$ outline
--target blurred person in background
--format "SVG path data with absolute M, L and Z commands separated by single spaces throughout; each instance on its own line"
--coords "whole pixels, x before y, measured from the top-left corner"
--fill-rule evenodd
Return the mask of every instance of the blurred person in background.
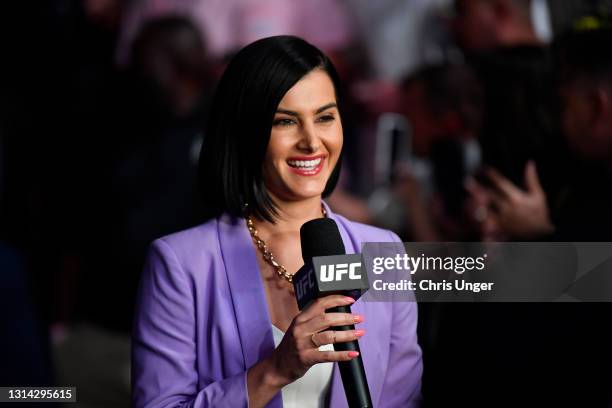
M 488 196 L 499 226 L 510 238 L 539 239 L 547 236 L 559 241 L 609 241 L 611 236 L 612 220 L 609 209 L 612 204 L 612 196 L 608 187 L 612 181 L 612 115 L 608 103 L 612 86 L 612 62 L 604 50 L 612 44 L 611 29 L 599 29 L 572 30 L 560 37 L 555 44 L 555 62 L 559 105 L 560 123 L 565 141 L 571 153 L 572 160 L 566 162 L 571 171 L 565 181 L 562 198 L 556 202 L 557 211 L 551 211 L 551 204 L 542 188 L 533 161 L 528 164 L 525 175 L 525 190 L 491 168 L 489 172 L 491 184 L 484 186 L 474 181 L 470 182 L 471 190 Z
M 205 45 L 197 28 L 186 18 L 179 16 L 167 16 L 150 20 L 143 25 L 133 44 L 130 69 L 131 78 L 139 84 L 135 92 L 143 103 L 149 103 L 149 110 L 155 110 L 166 117 L 158 120 L 175 120 L 174 125 L 179 125 L 195 116 L 197 123 L 193 125 L 199 132 L 203 121 L 202 116 L 206 97 L 211 88 L 212 78 L 210 63 Z
M 474 213 L 477 209 L 477 203 L 470 200 L 463 186 L 465 179 L 474 172 L 480 164 L 480 152 L 477 139 L 482 123 L 482 91 L 479 81 L 469 66 L 458 63 L 444 63 L 423 68 L 403 81 L 401 88 L 401 111 L 408 118 L 413 159 L 412 165 L 421 164 L 425 172 L 419 175 L 410 174 L 409 168 L 398 176 L 399 196 L 407 209 L 410 234 L 407 239 L 417 241 L 445 241 L 481 240 L 481 220 L 476 220 Z
M 82 222 L 95 213 L 95 234 L 87 230 L 77 229 L 82 235 L 79 249 L 82 275 L 78 292 L 82 295 L 79 311 L 87 318 L 114 330 L 127 331 L 131 325 L 130 310 L 139 270 L 148 242 L 162 231 L 172 231 L 197 222 L 197 204 L 195 174 L 197 152 L 201 143 L 207 99 L 212 87 L 204 45 L 195 27 L 182 17 L 167 17 L 147 22 L 134 43 L 132 64 L 127 71 L 118 74 L 103 96 L 103 103 L 97 111 L 90 113 L 82 122 L 95 142 L 95 154 L 87 157 L 88 163 L 80 163 L 84 175 L 77 199 L 82 208 L 77 214 Z M 111 276 L 132 282 L 114 290 L 116 298 L 112 306 L 98 298 L 108 296 L 102 287 L 112 288 L 116 283 Z M 107 255 L 100 261 L 97 244 L 103 243 Z
M 456 18 L 453 24 L 458 41 L 462 48 L 471 51 L 483 51 L 492 50 L 502 47 L 507 47 L 541 45 L 541 41 L 536 32 L 531 15 L 531 6 L 532 0 L 455 0 Z
M 10 291 L 1 295 L 3 310 L 10 312 L 12 317 L 3 328 L 2 339 L 16 348 L 3 350 L 10 353 L 0 371 L 9 378 L 1 385 L 68 385 L 59 381 L 51 355 L 52 325 L 63 311 L 65 289 L 70 287 L 68 260 L 63 257 L 67 241 L 75 238 L 69 234 L 70 199 L 67 175 L 74 172 L 74 168 L 69 168 L 76 151 L 75 135 L 67 130 L 77 116 L 72 109 L 81 93 L 87 93 L 88 85 L 101 84 L 112 61 L 104 59 L 106 51 L 113 48 L 113 32 L 117 23 L 114 16 L 98 20 L 87 6 L 92 2 L 68 2 L 53 1 L 32 5 L 15 4 L 17 9 L 3 9 L 2 39 L 8 45 L 2 69 L 8 67 L 8 76 L 2 71 L 2 93 L 7 95 L 6 103 L 0 101 L 3 131 L 6 117 L 6 177 L 3 182 L 2 213 L 2 238 L 10 249 L 9 254 L 3 253 L 1 276 Z M 13 359 L 21 359 L 18 367 L 13 367 Z M 84 132 L 78 136 L 85 140 L 89 134 Z M 5 335 L 4 329 L 14 333 Z M 97 10 L 105 14 L 104 7 Z M 87 154 L 86 149 L 77 154 Z
M 232 55 L 243 46 L 257 39 L 280 34 L 293 34 L 307 39 L 331 54 L 335 54 L 351 46 L 355 35 L 354 28 L 346 7 L 341 0 L 312 0 L 305 2 L 289 2 L 281 0 L 229 0 L 225 1 L 207 0 L 195 0 L 179 2 L 172 0 L 134 0 L 129 6 L 123 23 L 117 54 L 118 62 L 123 65 L 129 62 L 129 51 L 136 36 L 145 22 L 155 18 L 170 16 L 182 16 L 190 18 L 207 43 L 210 57 L 217 61 L 221 61 Z
M 377 1 L 361 0 L 344 0 L 360 36 L 371 67 L 371 78 L 380 82 L 371 86 L 381 88 L 375 93 L 384 93 L 389 85 L 397 85 L 405 77 L 414 73 L 426 65 L 440 62 L 446 55 L 450 39 L 447 30 L 440 17 L 453 0 L 381 0 Z M 386 103 L 381 97 L 380 103 Z
M 200 218 L 196 185 L 196 166 L 206 114 L 208 96 L 213 86 L 205 45 L 199 32 L 190 21 L 182 17 L 168 16 L 146 22 L 134 41 L 130 66 L 124 72 L 116 72 L 110 86 L 90 96 L 98 99 L 95 110 L 89 111 L 74 125 L 76 130 L 88 135 L 89 155 L 78 159 L 79 173 L 71 176 L 74 187 L 70 231 L 78 239 L 70 244 L 75 262 L 73 326 L 68 328 L 56 346 L 58 381 L 78 385 L 81 403 L 91 406 L 129 406 L 129 333 L 132 321 L 134 297 L 147 246 L 155 237 L 197 224 Z
M 504 110 L 495 115 L 499 129 L 486 135 L 485 157 L 491 167 L 468 184 L 468 190 L 485 198 L 493 223 L 505 239 L 531 240 L 540 239 L 561 239 L 565 241 L 596 240 L 608 236 L 609 204 L 606 169 L 609 156 L 598 153 L 606 150 L 608 125 L 604 73 L 609 71 L 606 52 L 610 43 L 594 34 L 575 37 L 572 43 L 558 42 L 565 55 L 573 57 L 558 60 L 557 68 L 561 67 L 561 117 L 554 116 L 556 87 L 552 67 L 553 55 L 546 50 L 549 69 L 532 71 L 541 74 L 512 77 L 525 71 L 507 69 L 503 59 L 496 60 L 508 81 L 488 81 L 488 91 Z M 438 317 L 437 334 L 431 348 L 430 377 L 424 377 L 424 395 L 438 385 L 466 398 L 452 402 L 469 401 L 470 406 L 484 406 L 513 404 L 551 406 L 608 406 L 610 377 L 607 373 L 612 362 L 609 347 L 611 336 L 610 311 L 606 304 L 518 304 L 456 305 Z M 569 159 L 566 145 L 589 160 L 597 160 L 598 171 L 585 173 Z M 442 406 L 450 401 L 432 391 L 429 395 L 433 405 Z M 570 200 L 567 190 L 572 184 L 578 193 Z M 546 84 L 548 97 L 539 97 L 542 84 Z M 574 207 L 572 217 L 563 216 L 565 209 Z M 478 352 L 478 361 L 463 357 Z M 550 120 L 556 121 L 548 133 L 546 123 Z M 470 380 L 457 381 L 459 373 Z M 596 145 L 598 154 L 589 156 L 593 149 Z M 545 113 L 538 122 L 538 110 Z M 517 57 L 514 63 L 528 62 Z M 568 223 L 575 228 L 560 227 Z M 506 132 L 505 123 L 513 133 Z M 456 354 L 458 348 L 465 352 Z
M 586 30 L 568 34 L 559 40 L 558 47 L 559 90 L 563 132 L 574 158 L 566 196 L 554 221 L 556 228 L 555 238 L 562 241 L 568 240 L 581 241 L 612 241 L 612 178 L 612 57 L 608 51 L 612 45 L 612 26 L 609 21 L 600 21 L 600 29 Z
M 481 214 L 483 203 L 470 197 L 464 189 L 464 182 L 468 176 L 474 173 L 480 163 L 480 152 L 476 138 L 480 130 L 482 119 L 482 89 L 473 71 L 466 64 L 449 62 L 425 67 L 406 78 L 400 85 L 396 109 L 408 120 L 406 129 L 401 130 L 396 136 L 387 133 L 378 135 L 379 138 L 405 138 L 404 144 L 394 139 L 393 153 L 399 157 L 384 159 L 391 161 L 391 178 L 388 185 L 393 213 L 399 211 L 394 217 L 389 216 L 390 207 L 381 211 L 368 200 L 352 197 L 350 215 L 380 223 L 395 222 L 395 227 L 405 240 L 415 241 L 464 240 L 479 240 L 483 238 L 488 224 Z M 344 211 L 337 192 L 330 197 L 330 205 L 338 207 L 338 211 Z
M 559 207 L 552 219 L 544 193 L 538 185 L 538 178 L 534 168 L 527 169 L 528 189 L 523 190 L 499 174 L 494 175 L 493 184 L 488 190 L 478 185 L 490 198 L 496 209 L 497 224 L 511 236 L 537 240 L 544 237 L 563 242 L 612 241 L 612 142 L 612 58 L 608 51 L 612 45 L 612 26 L 605 20 L 594 20 L 595 26 L 585 30 L 571 30 L 560 37 L 555 43 L 555 61 L 561 125 L 565 139 L 571 151 L 572 159 L 566 163 L 570 171 Z M 575 391 L 563 397 L 566 403 L 579 403 L 585 406 L 610 406 L 612 399 L 608 391 L 612 379 L 609 368 L 612 364 L 612 354 L 609 345 L 612 341 L 612 311 L 609 303 L 581 303 L 562 308 L 530 310 L 535 319 L 546 319 L 545 331 L 536 332 L 541 340 L 550 342 L 547 355 L 550 359 L 548 372 L 557 371 L 567 373 L 565 378 L 559 380 L 559 375 L 549 377 L 547 384 L 557 380 L 556 385 Z M 568 348 L 575 350 L 574 355 L 560 358 Z M 581 373 L 573 376 L 569 373 Z
M 396 191 L 407 212 L 408 233 L 404 240 L 431 242 L 492 240 L 497 232 L 486 208 L 486 197 L 471 195 L 464 188 L 464 181 L 472 176 L 480 165 L 480 150 L 477 139 L 482 127 L 483 107 L 483 92 L 481 84 L 471 67 L 462 63 L 449 62 L 444 64 L 429 66 L 406 78 L 402 83 L 401 111 L 409 119 L 413 158 L 407 169 L 398 175 Z M 471 314 L 456 311 L 468 309 L 464 305 L 435 303 L 420 303 L 418 333 L 427 367 L 423 379 L 423 394 L 427 407 L 477 406 L 479 399 L 475 397 L 480 385 L 467 386 L 455 370 L 459 368 L 464 376 L 466 369 L 458 355 L 463 355 L 461 336 L 469 337 L 474 333 L 470 325 L 465 324 L 465 318 Z M 494 399 L 485 399 L 492 406 L 498 402 Z
M 533 179 L 532 174 L 537 166 L 540 183 L 551 199 L 555 200 L 562 186 L 564 163 L 567 156 L 554 113 L 555 100 L 553 78 L 553 63 L 550 48 L 537 35 L 532 16 L 532 0 L 456 0 L 456 15 L 453 25 L 457 41 L 466 55 L 467 61 L 476 71 L 483 84 L 485 107 L 482 127 L 478 137 L 483 152 L 483 164 L 495 170 L 482 169 L 481 179 L 493 178 L 500 174 L 522 188 L 527 189 L 526 173 Z M 533 161 L 535 167 L 527 167 L 528 162 Z

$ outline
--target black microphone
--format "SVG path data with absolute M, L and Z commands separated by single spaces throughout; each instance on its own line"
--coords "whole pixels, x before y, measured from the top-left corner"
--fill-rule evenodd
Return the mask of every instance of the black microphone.
M 358 299 L 369 287 L 367 274 L 362 271 L 361 254 L 351 254 L 347 255 L 337 225 L 332 219 L 326 218 L 311 220 L 304 224 L 300 231 L 302 254 L 305 264 L 293 277 L 293 282 L 300 311 L 317 298 L 333 294 L 342 294 Z M 358 342 L 356 341 L 334 344 L 334 350 L 339 351 L 358 351 L 360 355 L 348 361 L 338 363 L 349 408 L 373 408 L 372 402 Z M 325 311 L 329 312 L 351 313 L 350 306 L 338 306 Z M 355 330 L 354 325 L 336 326 L 331 329 L 338 331 Z

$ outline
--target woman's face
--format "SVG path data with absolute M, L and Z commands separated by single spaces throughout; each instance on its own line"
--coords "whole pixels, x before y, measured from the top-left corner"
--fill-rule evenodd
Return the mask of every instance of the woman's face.
M 343 133 L 333 83 L 325 71 L 317 69 L 307 74 L 288 91 L 280 102 L 274 117 L 270 139 L 263 167 L 264 184 L 271 195 L 285 201 L 298 201 L 321 196 L 328 180 L 339 158 L 343 142 Z

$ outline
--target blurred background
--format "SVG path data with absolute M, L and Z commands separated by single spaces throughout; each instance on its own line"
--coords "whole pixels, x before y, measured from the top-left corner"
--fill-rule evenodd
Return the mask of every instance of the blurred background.
M 612 241 L 612 1 L 606 0 L 49 0 L 42 2 L 11 2 L 2 6 L 0 88 L 0 386 L 70 385 L 78 388 L 79 407 L 130 407 L 130 333 L 134 296 L 148 243 L 158 237 L 200 223 L 200 197 L 195 189 L 195 171 L 209 104 L 225 64 L 238 49 L 256 39 L 277 34 L 297 34 L 321 48 L 332 58 L 343 80 L 344 162 L 340 186 L 328 200 L 333 209 L 351 219 L 390 228 L 407 241 Z M 419 338 L 424 354 L 423 393 L 426 407 L 558 406 L 612 407 L 612 309 L 608 303 L 507 304 L 419 304 Z

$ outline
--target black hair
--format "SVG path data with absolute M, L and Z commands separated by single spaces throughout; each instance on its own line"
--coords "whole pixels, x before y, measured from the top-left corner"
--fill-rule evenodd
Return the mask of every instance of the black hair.
M 272 128 L 273 119 L 277 108 L 284 95 L 302 78 L 315 69 L 321 69 L 328 74 L 335 88 L 337 103 L 340 110 L 340 82 L 336 71 L 328 57 L 314 46 L 300 38 L 292 36 L 274 36 L 255 41 L 238 52 L 230 62 L 221 79 L 215 94 L 205 132 L 199 163 L 199 183 L 206 219 L 218 216 L 224 212 L 237 216 L 244 215 L 244 204 L 248 205 L 248 213 L 274 223 L 274 216 L 278 214 L 275 204 L 264 186 L 262 170 Z M 339 178 L 340 159 L 328 181 L 323 193 L 324 198 L 332 192 Z

